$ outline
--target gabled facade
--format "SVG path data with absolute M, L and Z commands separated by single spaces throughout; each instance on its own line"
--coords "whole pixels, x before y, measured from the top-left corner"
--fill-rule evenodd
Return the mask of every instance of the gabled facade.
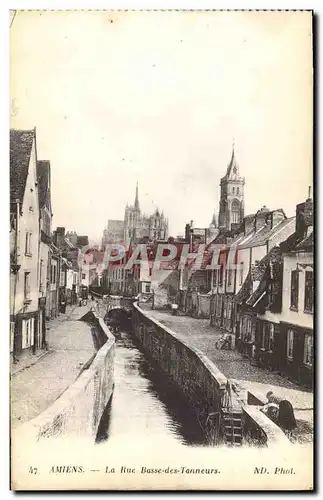
M 244 218 L 240 227 L 232 231 L 222 230 L 213 243 L 223 246 L 219 254 L 218 269 L 214 274 L 210 316 L 212 325 L 219 326 L 230 332 L 235 334 L 239 342 L 241 328 L 250 333 L 254 342 L 256 330 L 256 317 L 254 311 L 248 315 L 245 326 L 241 327 L 241 308 L 235 297 L 258 264 L 276 245 L 288 237 L 295 229 L 295 218 L 287 219 L 282 209 L 271 211 L 264 206 L 257 213 Z
M 39 347 L 45 347 L 46 343 L 46 304 L 50 299 L 50 260 L 51 232 L 52 217 L 50 171 L 50 161 L 37 161 L 37 175 L 40 217 L 39 223 L 40 227 L 39 256 L 39 330 L 40 334 L 39 339 Z
M 277 371 L 302 385 L 311 387 L 313 382 L 313 321 L 314 293 L 313 242 L 312 221 L 309 215 L 312 199 L 297 206 L 295 231 L 284 241 L 272 247 L 268 254 L 250 268 L 247 277 L 235 298 L 238 309 L 236 331 L 236 348 L 249 357 L 260 366 Z M 305 214 L 299 209 L 305 206 Z
M 277 368 L 284 374 L 302 384 L 311 387 L 313 382 L 314 338 L 313 325 L 314 303 L 314 248 L 313 225 L 313 201 L 309 199 L 297 206 L 297 216 L 296 239 L 295 244 L 289 247 L 282 245 L 284 270 L 283 279 L 282 309 L 280 316 L 280 334 L 277 340 L 278 344 Z
M 40 234 L 39 221 L 40 217 L 37 175 L 37 157 L 36 134 L 35 129 L 26 131 L 22 130 L 10 130 L 10 245 L 11 249 L 10 262 L 10 289 L 11 351 L 16 359 L 26 350 L 35 351 L 40 344 L 39 323 L 39 246 Z

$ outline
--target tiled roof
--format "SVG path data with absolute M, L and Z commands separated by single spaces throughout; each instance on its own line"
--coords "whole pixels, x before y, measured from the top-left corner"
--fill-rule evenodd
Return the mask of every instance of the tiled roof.
M 252 268 L 249 272 L 240 290 L 235 297 L 235 301 L 240 304 L 248 301 L 248 305 L 253 305 L 261 295 L 263 291 L 263 284 L 262 282 L 266 274 L 269 264 L 281 263 L 282 259 L 281 249 L 277 245 L 271 249 L 271 251 L 267 254 L 256 264 Z M 252 283 L 256 281 L 260 283 L 259 284 L 254 292 L 252 292 Z
M 266 275 L 270 278 L 269 268 L 269 264 L 273 268 L 275 264 L 282 264 L 282 255 L 280 247 L 276 246 L 259 262 L 257 266 L 257 270 L 254 276 L 254 281 L 260 281 L 256 289 L 250 296 L 247 300 L 247 304 L 253 306 L 261 296 L 266 289 L 266 285 L 265 281 Z
M 301 239 L 300 235 L 295 232 L 291 235 L 283 242 L 280 245 L 282 252 L 287 253 L 297 251 L 313 250 L 313 245 L 314 239 L 313 232 L 308 236 L 305 238 Z
M 237 294 L 235 295 L 234 300 L 236 303 L 241 304 L 247 301 L 247 300 L 250 296 L 250 295 L 252 288 L 252 278 L 250 270 L 242 286 Z
M 10 199 L 11 209 L 17 198 L 22 205 L 25 190 L 29 164 L 33 141 L 34 139 L 34 130 L 19 130 L 11 129 L 10 132 Z
M 302 241 L 297 245 L 296 244 L 295 250 L 300 251 L 304 251 L 313 250 L 313 245 L 314 241 L 313 232 L 310 232 L 312 233 L 308 236 Z
M 282 221 L 278 224 L 272 228 L 269 224 L 265 225 L 258 231 L 257 231 L 252 239 L 246 243 L 241 245 L 240 248 L 248 248 L 265 244 L 271 237 L 284 228 L 295 221 L 295 217 L 291 217 Z
M 39 203 L 40 208 L 44 207 L 48 198 L 50 195 L 50 162 L 47 160 L 43 160 L 41 161 L 37 161 L 37 179 L 38 183 Z

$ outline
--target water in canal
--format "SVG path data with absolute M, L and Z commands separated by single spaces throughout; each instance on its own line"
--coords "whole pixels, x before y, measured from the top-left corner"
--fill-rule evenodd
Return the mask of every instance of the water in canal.
M 150 445 L 161 443 L 165 446 L 170 445 L 193 445 L 197 446 L 206 445 L 205 439 L 200 426 L 194 414 L 181 395 L 167 380 L 164 375 L 152 368 L 148 361 L 136 345 L 131 333 L 119 333 L 116 337 L 116 345 L 114 369 L 115 375 L 115 386 L 113 395 L 102 417 L 97 437 L 97 442 L 108 444 L 113 441 L 117 445 L 122 442 L 129 443 L 139 442 L 142 447 L 149 441 Z

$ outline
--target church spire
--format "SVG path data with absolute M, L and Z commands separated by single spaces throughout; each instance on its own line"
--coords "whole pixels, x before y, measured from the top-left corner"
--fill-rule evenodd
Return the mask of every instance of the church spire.
M 233 171 L 234 175 L 235 174 L 238 172 L 238 164 L 235 155 L 235 142 L 233 138 L 232 148 L 232 152 L 230 161 L 227 168 L 226 177 L 229 177 Z
M 139 210 L 139 203 L 138 188 L 138 182 L 137 180 L 136 186 L 136 190 L 135 201 L 134 205 L 135 209 Z

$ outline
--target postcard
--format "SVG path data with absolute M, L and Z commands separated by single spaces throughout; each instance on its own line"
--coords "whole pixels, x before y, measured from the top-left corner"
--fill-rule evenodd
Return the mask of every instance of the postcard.
M 14 491 L 46 490 L 168 491 L 173 490 L 244 491 L 248 490 L 305 491 L 314 490 L 314 320 L 313 63 L 313 12 L 307 11 L 123 10 L 18 10 L 10 12 L 10 351 L 11 487 Z

